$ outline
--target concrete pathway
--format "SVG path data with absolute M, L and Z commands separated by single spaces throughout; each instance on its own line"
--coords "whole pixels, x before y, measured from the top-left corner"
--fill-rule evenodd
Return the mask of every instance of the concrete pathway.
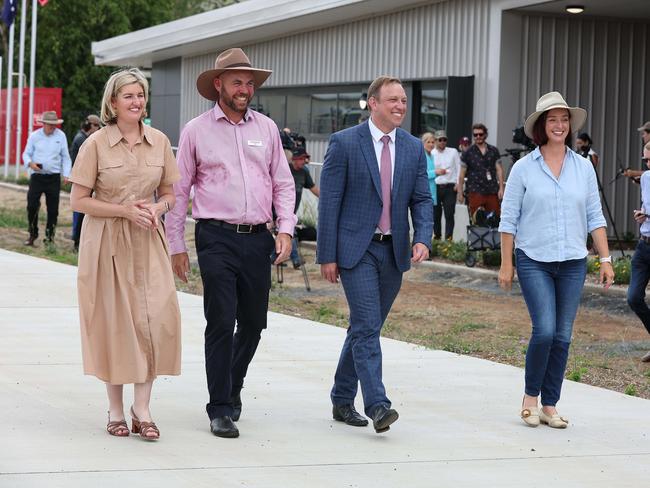
M 136 436 L 113 438 L 104 431 L 107 409 L 104 386 L 95 378 L 82 375 L 74 267 L 0 250 L 0 417 L 3 423 L 0 435 L 0 487 L 248 487 L 582 487 L 645 487 L 650 479 L 650 402 L 567 380 L 560 409 L 572 422 L 566 431 L 525 427 L 518 417 L 524 372 L 517 368 L 386 339 L 383 343 L 385 380 L 389 394 L 402 417 L 387 434 L 377 436 L 371 428 L 353 428 L 331 420 L 328 393 L 345 330 L 305 320 L 272 314 L 243 393 L 244 410 L 239 425 L 241 437 L 232 441 L 212 436 L 204 409 L 206 394 L 202 346 L 203 325 L 202 298 L 179 293 L 183 319 L 183 373 L 180 377 L 160 378 L 154 386 L 153 413 L 163 435 L 158 443 L 146 443 Z M 133 390 L 128 387 L 125 402 L 129 406 Z

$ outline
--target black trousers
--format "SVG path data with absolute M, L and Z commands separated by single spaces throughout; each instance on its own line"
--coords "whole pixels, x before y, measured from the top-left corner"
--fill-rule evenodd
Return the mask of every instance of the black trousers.
M 434 238 L 439 239 L 442 233 L 441 218 L 444 209 L 445 223 L 445 239 L 453 238 L 455 206 L 456 206 L 457 193 L 454 189 L 454 183 L 450 184 L 436 185 L 438 204 L 434 206 Z
M 61 180 L 59 174 L 39 174 L 35 173 L 31 175 L 27 197 L 28 228 L 30 236 L 35 239 L 38 237 L 38 216 L 40 208 L 40 197 L 45 192 L 47 213 L 46 234 L 46 240 L 52 240 L 54 236 L 57 223 L 59 207 L 59 197 L 61 189 Z
M 266 329 L 269 293 L 271 282 L 271 266 L 269 257 L 274 247 L 274 239 L 269 231 L 246 234 L 215 226 L 205 221 L 201 221 L 196 224 L 195 239 L 199 263 L 204 289 L 204 313 L 207 322 L 205 332 L 205 358 L 209 400 L 206 410 L 210 419 L 222 416 L 231 416 L 233 412 L 231 397 L 241 391 L 248 367 L 254 355 L 260 339 L 262 330 Z

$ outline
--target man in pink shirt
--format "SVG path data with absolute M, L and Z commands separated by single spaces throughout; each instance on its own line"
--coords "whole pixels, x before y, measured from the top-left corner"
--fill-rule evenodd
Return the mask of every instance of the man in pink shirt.
M 295 197 L 294 184 L 283 150 L 277 126 L 270 118 L 248 108 L 254 92 L 270 75 L 272 71 L 253 68 L 243 50 L 235 48 L 223 52 L 216 58 L 215 69 L 203 72 L 197 79 L 197 89 L 203 97 L 217 102 L 213 108 L 187 123 L 181 135 L 177 156 L 181 179 L 174 187 L 177 204 L 167 217 L 166 224 L 174 273 L 186 283 L 190 267 L 184 236 L 187 203 L 193 185 L 192 217 L 196 220 L 195 241 L 204 290 L 206 376 L 210 398 L 206 407 L 213 435 L 229 438 L 238 437 L 239 432 L 233 421 L 238 421 L 241 411 L 241 391 L 248 366 L 258 345 L 262 330 L 266 327 L 271 274 L 270 256 L 275 246 L 277 264 L 288 259 L 296 217 L 293 212 Z M 266 225 L 272 220 L 272 206 L 276 211 L 279 233 L 275 242 Z

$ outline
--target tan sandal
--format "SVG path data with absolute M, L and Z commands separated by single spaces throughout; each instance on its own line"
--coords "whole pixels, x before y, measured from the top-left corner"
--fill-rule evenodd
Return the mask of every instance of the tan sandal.
M 157 441 L 160 437 L 160 432 L 155 423 L 153 422 L 140 421 L 135 414 L 131 405 L 130 412 L 132 419 L 132 427 L 131 431 L 135 434 L 139 434 L 141 438 L 142 438 L 148 441 Z M 155 433 L 155 436 L 148 435 L 151 433 Z
M 529 426 L 533 427 L 537 427 L 540 423 L 540 409 L 537 407 L 526 407 L 521 409 L 520 415 L 523 421 Z
M 111 436 L 124 437 L 129 436 L 129 431 L 128 426 L 125 419 L 118 421 L 110 421 L 110 412 L 109 410 L 108 415 L 107 431 Z
M 556 413 L 551 416 L 547 415 L 541 408 L 539 414 L 539 420 L 543 423 L 548 425 L 553 428 L 562 429 L 566 428 L 570 422 L 565 418 Z

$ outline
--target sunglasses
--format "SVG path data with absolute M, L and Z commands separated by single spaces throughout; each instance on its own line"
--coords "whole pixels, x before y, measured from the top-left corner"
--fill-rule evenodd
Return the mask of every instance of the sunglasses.
M 485 136 L 485 133 L 473 133 L 473 136 L 474 138 L 483 137 Z
M 436 140 L 446 142 L 447 140 L 447 138 L 439 138 Z
M 647 164 L 650 160 L 650 158 L 642 158 L 641 161 L 645 164 Z

